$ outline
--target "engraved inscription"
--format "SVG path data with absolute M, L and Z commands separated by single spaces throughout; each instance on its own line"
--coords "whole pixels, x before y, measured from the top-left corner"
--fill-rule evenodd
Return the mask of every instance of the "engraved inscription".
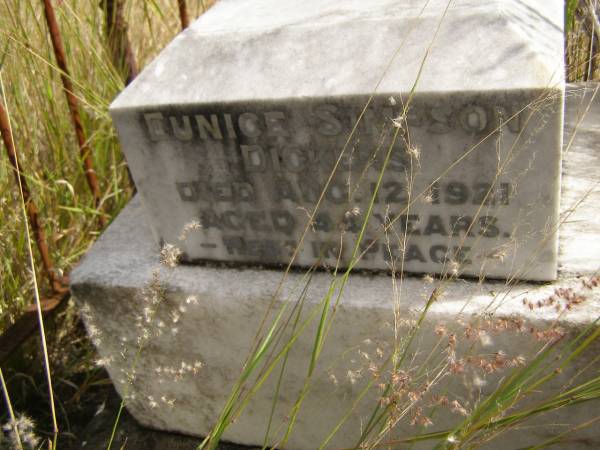
M 415 268 L 456 264 L 466 268 L 514 238 L 514 223 L 507 221 L 518 187 L 514 179 L 505 175 L 505 167 L 520 155 L 512 149 L 527 125 L 527 99 L 500 94 L 447 101 L 434 97 L 418 98 L 404 111 L 401 100 L 393 103 L 377 96 L 365 107 L 367 99 L 339 99 L 271 105 L 220 105 L 144 111 L 139 118 L 148 143 L 145 152 L 150 158 L 175 158 L 182 161 L 177 179 L 171 181 L 177 199 L 202 225 L 196 245 L 210 257 L 218 250 L 223 259 L 277 264 L 289 261 L 305 229 L 309 230 L 300 254 L 303 264 L 348 264 L 356 237 L 363 231 L 359 251 L 366 267 L 388 268 L 400 259 Z M 369 223 L 363 226 L 370 207 Z

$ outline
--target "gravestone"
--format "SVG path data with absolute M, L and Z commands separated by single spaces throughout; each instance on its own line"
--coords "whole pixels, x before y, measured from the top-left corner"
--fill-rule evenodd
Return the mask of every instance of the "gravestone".
M 442 293 L 419 325 L 416 360 L 406 364 L 420 371 L 422 359 L 436 348 L 444 354 L 445 340 L 440 348 L 439 325 L 444 324 L 463 344 L 481 349 L 467 355 L 476 358 L 503 353 L 511 358 L 519 355 L 529 364 L 545 343 L 536 337 L 540 333 L 562 330 L 574 336 L 593 326 L 600 315 L 600 287 L 589 289 L 584 287 L 600 268 L 600 191 L 598 187 L 600 168 L 600 87 L 572 87 L 569 91 L 563 173 L 558 280 L 551 283 L 487 280 L 426 280 L 408 276 L 395 285 L 388 274 L 353 273 L 349 278 L 331 332 L 288 441 L 282 448 L 289 450 L 315 450 L 353 407 L 353 412 L 325 448 L 353 448 L 382 392 L 374 385 L 360 403 L 355 403 L 371 376 L 363 355 L 380 365 L 377 349 L 390 350 L 383 344 L 393 342 L 396 301 L 400 297 L 399 337 L 407 336 L 435 288 Z M 149 214 L 137 197 L 124 209 L 71 273 L 71 290 L 102 361 L 127 409 L 142 425 L 159 430 L 197 436 L 196 443 L 211 432 L 241 373 L 267 310 L 273 311 L 266 324 L 285 306 L 292 313 L 306 281 L 305 274 L 292 271 L 282 283 L 283 271 L 250 267 L 221 267 L 217 265 L 184 265 L 160 269 L 157 245 L 151 235 Z M 290 352 L 280 386 L 277 381 L 282 368 L 278 365 L 241 414 L 227 429 L 222 439 L 262 448 L 269 418 L 273 416 L 269 446 L 278 443 L 305 383 L 317 329 L 318 314 L 299 337 Z M 577 430 L 563 446 L 571 450 L 600 448 L 600 441 L 596 427 L 575 428 L 593 418 L 597 408 L 592 401 L 546 413 L 484 444 L 486 449 L 529 448 L 568 431 Z M 486 375 L 482 371 L 443 378 L 438 394 L 456 398 L 467 408 L 475 406 L 466 399 L 488 398 L 501 380 L 510 377 L 512 368 Z M 600 368 L 598 342 L 574 361 L 571 370 L 560 371 L 531 398 L 533 407 L 566 391 L 576 373 L 594 375 Z M 300 323 L 316 308 L 321 311 L 323 298 L 330 291 L 334 275 L 320 270 L 312 275 Z M 452 429 L 465 418 L 442 408 L 432 417 L 434 424 L 424 432 Z M 557 310 L 546 302 L 559 291 L 573 293 L 584 302 Z M 140 320 L 154 304 L 148 301 L 148 291 L 157 286 L 165 293 L 150 324 Z M 122 442 L 150 441 L 150 436 L 141 432 L 130 435 L 131 425 L 126 423 L 115 436 Z M 405 418 L 389 438 L 411 436 L 422 431 Z M 180 436 L 164 436 L 163 448 L 178 448 Z M 480 337 L 466 338 L 466 330 L 486 331 Z M 148 332 L 150 337 L 142 349 L 138 343 Z M 433 440 L 415 448 L 432 448 Z M 505 332 L 494 328 L 497 324 L 508 326 Z M 276 409 L 271 412 L 278 392 Z
M 111 105 L 111 114 L 157 241 L 180 246 L 184 262 L 208 260 L 276 265 L 319 266 L 543 280 L 555 279 L 557 271 L 560 177 L 564 89 L 563 66 L 563 0 L 428 1 L 356 0 L 342 1 L 221 0 L 168 46 Z M 201 227 L 179 240 L 182 229 L 197 222 Z
M 285 348 L 285 367 L 257 367 L 255 374 L 273 374 L 255 391 L 244 385 L 239 392 L 255 394 L 224 431 L 223 439 L 238 443 L 298 450 L 311 450 L 332 436 L 325 448 L 353 448 L 382 397 L 370 364 L 392 359 L 393 347 L 418 328 L 413 354 L 405 362 L 408 373 L 428 372 L 427 355 L 437 349 L 450 364 L 446 343 L 439 340 L 440 325 L 463 343 L 475 357 L 531 361 L 540 350 L 545 333 L 576 334 L 593 324 L 600 312 L 598 280 L 600 219 L 596 174 L 600 161 L 592 143 L 599 141 L 597 100 L 589 117 L 572 130 L 580 105 L 583 115 L 595 93 L 574 89 L 569 96 L 569 142 L 561 172 L 564 88 L 563 69 L 563 2 L 556 0 L 428 1 L 356 0 L 340 1 L 221 0 L 168 46 L 118 98 L 110 108 L 139 192 L 71 274 L 73 296 L 82 307 L 85 324 L 128 411 L 144 426 L 198 436 L 210 434 L 259 339 L 281 311 L 276 341 L 264 354 L 272 357 Z M 583 403 L 579 409 L 563 408 L 511 432 L 509 441 L 486 442 L 490 449 L 536 445 L 589 420 L 590 407 Z M 490 395 L 510 370 L 486 374 L 471 369 L 441 384 L 436 394 L 447 393 L 470 408 Z M 354 273 L 346 279 L 337 271 L 284 271 L 257 265 L 285 265 L 303 240 L 293 264 L 437 273 L 436 277 L 391 277 L 386 273 Z M 569 370 L 557 372 L 542 392 L 549 397 L 564 390 L 576 372 L 597 370 L 594 347 Z M 185 262 L 204 260 L 249 263 L 254 265 L 191 264 L 160 266 L 158 241 L 183 248 Z M 464 418 L 443 407 L 433 418 L 432 431 L 454 429 Z M 327 312 L 326 337 L 308 384 L 321 313 Z M 598 448 L 596 430 L 582 429 L 570 448 Z M 400 422 L 386 439 L 413 435 L 416 431 L 408 419 Z M 455 279 L 454 275 L 502 277 L 507 281 Z M 298 313 L 294 345 L 284 348 Z M 293 415 L 295 425 L 285 445 L 280 444 Z M 559 294 L 577 299 L 577 305 L 552 299 Z M 549 280 L 558 276 L 553 283 L 529 283 L 518 279 Z M 340 302 L 323 308 L 334 291 Z

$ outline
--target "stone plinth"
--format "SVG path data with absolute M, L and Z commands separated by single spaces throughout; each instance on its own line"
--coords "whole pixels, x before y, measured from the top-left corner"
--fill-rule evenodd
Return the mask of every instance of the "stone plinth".
M 286 266 L 299 243 L 304 242 L 293 264 L 348 267 L 352 262 L 353 247 L 376 190 L 371 218 L 360 245 L 365 254 L 355 267 L 387 271 L 402 260 L 403 271 L 542 280 L 556 278 L 563 100 L 563 0 L 473 2 L 469 0 L 343 1 L 222 0 L 176 38 L 112 104 L 111 112 L 156 240 L 174 244 L 183 226 L 197 220 L 203 228 L 183 243 L 184 261 L 215 260 Z M 385 166 L 385 174 L 378 189 L 378 175 Z M 394 238 L 408 232 L 407 242 Z
M 406 366 L 418 371 L 420 360 L 437 344 L 441 325 L 458 336 L 457 355 L 464 355 L 464 347 L 475 346 L 474 355 L 496 355 L 502 350 L 508 357 L 530 359 L 542 344 L 538 340 L 548 328 L 559 326 L 565 333 L 575 333 L 600 316 L 600 297 L 598 289 L 585 289 L 583 282 L 596 274 L 600 264 L 600 195 L 598 189 L 600 127 L 600 108 L 598 102 L 579 124 L 576 136 L 570 131 L 588 106 L 582 96 L 584 89 L 575 87 L 569 91 L 568 128 L 564 161 L 558 281 L 548 284 L 459 280 L 446 282 L 407 276 L 393 284 L 390 275 L 352 274 L 336 311 L 336 318 L 293 432 L 285 448 L 300 450 L 314 450 L 340 420 L 370 377 L 366 355 L 377 365 L 388 355 L 394 338 L 394 307 L 399 301 L 398 336 L 405 337 L 434 288 L 439 287 L 441 296 L 430 308 L 415 344 L 416 358 Z M 151 286 L 155 269 L 159 266 L 159 249 L 151 236 L 148 215 L 136 198 L 109 227 L 72 273 L 72 291 L 78 303 L 85 306 L 84 318 L 119 393 L 127 396 L 127 409 L 145 426 L 200 436 L 208 433 L 215 422 L 251 348 L 254 337 L 282 277 L 282 271 L 210 266 L 179 266 L 171 270 L 162 269 L 158 277 L 166 293 L 154 316 L 145 318 L 146 309 L 153 304 Z M 315 337 L 315 322 L 310 324 L 290 352 L 274 418 L 270 443 L 276 443 L 304 381 Z M 539 442 L 593 417 L 595 405 L 585 404 L 578 408 L 566 408 L 541 418 L 535 427 L 511 432 L 498 441 L 495 448 L 516 448 Z M 275 390 L 276 374 L 256 395 L 246 410 L 226 432 L 224 438 L 233 442 L 262 445 Z M 487 376 L 483 371 L 467 372 L 446 384 L 449 395 L 470 409 L 474 398 L 492 391 L 505 370 Z M 377 389 L 366 396 L 326 448 L 340 448 L 353 445 L 380 394 Z M 319 306 L 332 281 L 332 274 L 320 270 L 313 275 L 303 306 L 304 317 Z M 286 304 L 290 312 L 305 282 L 304 272 L 291 272 L 274 302 L 274 312 Z M 584 302 L 560 313 L 546 303 L 558 288 L 568 288 L 586 297 Z M 456 425 L 462 418 L 445 409 L 433 417 L 432 431 Z M 599 448 L 597 430 L 583 430 L 580 441 L 568 443 L 568 448 Z M 152 334 L 137 360 L 132 385 L 126 382 L 143 332 Z M 572 375 L 564 372 L 542 390 L 544 394 L 561 391 Z M 575 364 L 574 371 L 585 367 L 599 353 L 596 346 Z M 395 434 L 406 436 L 417 432 L 408 419 L 401 422 Z M 476 339 L 464 337 L 469 328 L 480 330 Z

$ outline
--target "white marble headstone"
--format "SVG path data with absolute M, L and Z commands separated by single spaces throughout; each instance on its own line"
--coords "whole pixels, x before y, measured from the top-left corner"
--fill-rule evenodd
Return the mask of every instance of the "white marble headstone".
M 168 46 L 112 104 L 111 113 L 157 240 L 181 246 L 186 261 L 214 260 L 272 265 L 287 264 L 302 236 L 322 191 L 323 198 L 294 264 L 302 266 L 320 265 L 347 267 L 382 168 L 386 167 L 360 247 L 357 268 L 542 280 L 556 278 L 564 88 L 563 61 L 563 0 L 429 0 L 221 0 Z M 196 219 L 202 226 L 180 242 L 183 227 Z

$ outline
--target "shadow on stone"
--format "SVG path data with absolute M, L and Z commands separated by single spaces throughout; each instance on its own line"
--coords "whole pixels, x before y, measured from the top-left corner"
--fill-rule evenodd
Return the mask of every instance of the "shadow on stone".
M 195 450 L 201 442 L 200 438 L 186 436 L 176 433 L 148 429 L 140 425 L 127 411 L 123 410 L 112 446 L 113 449 L 139 450 Z M 72 450 L 79 449 L 106 449 L 108 445 L 116 416 L 119 408 L 120 398 L 111 385 L 107 390 L 107 397 L 104 404 L 89 423 L 82 431 Z M 242 450 L 255 449 L 258 447 L 251 447 L 230 443 L 220 443 L 218 450 Z

